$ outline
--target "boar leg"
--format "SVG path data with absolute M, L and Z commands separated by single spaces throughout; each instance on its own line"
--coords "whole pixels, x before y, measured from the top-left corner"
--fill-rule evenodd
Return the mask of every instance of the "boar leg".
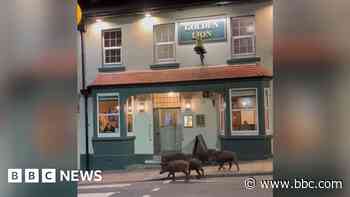
M 229 163 L 229 169 L 231 172 L 232 165 L 232 161 L 227 162 Z
M 222 161 L 221 163 L 220 161 L 218 170 L 220 171 L 223 167 L 224 163 Z
M 188 171 L 184 170 L 183 172 L 185 175 L 186 182 L 187 181 L 189 180 L 189 175 Z
M 200 170 L 202 173 L 203 178 L 205 176 L 204 169 L 202 167 Z
M 200 171 L 198 170 L 200 169 L 196 169 L 197 175 L 198 173 L 197 178 L 200 179 L 201 175 Z
M 234 161 L 234 162 L 237 168 L 238 173 L 240 170 L 238 162 L 235 160 Z
M 175 181 L 175 172 L 172 172 L 172 180 Z

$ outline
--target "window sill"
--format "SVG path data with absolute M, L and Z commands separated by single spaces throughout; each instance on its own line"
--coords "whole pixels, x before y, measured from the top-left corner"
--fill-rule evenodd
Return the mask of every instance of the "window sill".
M 252 63 L 256 63 L 261 61 L 261 58 L 257 56 L 236 56 L 238 57 L 234 57 L 228 60 L 227 59 L 227 64 L 233 65 L 236 64 L 241 64 Z
M 111 65 L 113 66 L 110 66 L 106 67 L 108 66 L 98 68 L 98 71 L 101 72 L 118 72 L 125 71 L 125 67 L 120 65 Z
M 155 70 L 171 69 L 175 69 L 179 68 L 180 64 L 176 62 L 172 63 L 161 63 L 150 65 L 150 69 Z
M 132 140 L 136 137 L 135 136 L 121 137 L 96 137 L 96 136 L 91 140 L 96 141 L 119 141 Z

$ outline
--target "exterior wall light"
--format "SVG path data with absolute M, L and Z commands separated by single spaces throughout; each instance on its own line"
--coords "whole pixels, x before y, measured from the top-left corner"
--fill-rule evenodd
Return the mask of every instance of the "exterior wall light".
M 145 112 L 145 102 L 144 101 L 140 101 L 138 105 L 138 111 L 141 112 Z
M 152 16 L 150 12 L 145 12 L 145 17 L 151 17 Z
M 185 104 L 185 110 L 190 111 L 192 107 L 191 104 L 191 100 L 187 100 Z

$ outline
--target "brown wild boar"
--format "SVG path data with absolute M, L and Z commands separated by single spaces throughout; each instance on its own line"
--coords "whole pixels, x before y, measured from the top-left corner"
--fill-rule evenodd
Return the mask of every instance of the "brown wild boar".
M 225 151 L 217 151 L 211 155 L 210 160 L 212 160 L 216 161 L 219 165 L 218 171 L 219 170 L 224 169 L 224 163 L 226 163 L 226 161 L 229 165 L 229 170 L 231 170 L 232 164 L 233 163 L 235 163 L 238 172 L 240 169 L 238 164 L 237 157 L 236 153 L 232 152 L 233 151 L 229 151 L 223 150 Z
M 171 161 L 180 160 L 189 160 L 191 157 L 191 155 L 187 155 L 183 153 L 179 152 L 175 153 L 171 153 L 164 155 L 161 156 L 161 161 L 162 163 L 166 163 Z
M 189 175 L 190 175 L 192 170 L 196 170 L 197 174 L 198 174 L 197 178 L 199 179 L 201 176 L 205 176 L 204 174 L 204 170 L 202 166 L 202 162 L 199 160 L 195 158 L 193 158 L 189 160 Z M 202 173 L 202 174 L 200 173 L 201 171 Z
M 167 163 L 162 163 L 161 165 L 161 169 L 160 174 L 162 174 L 166 172 L 169 172 L 168 178 L 171 174 L 172 176 L 173 181 L 175 181 L 175 173 L 178 172 L 183 172 L 186 176 L 186 181 L 190 180 L 189 179 L 189 162 L 184 160 L 174 160 L 176 161 L 171 161 Z

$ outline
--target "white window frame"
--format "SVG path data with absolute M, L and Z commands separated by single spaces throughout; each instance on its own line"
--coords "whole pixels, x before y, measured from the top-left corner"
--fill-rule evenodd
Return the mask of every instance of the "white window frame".
M 225 135 L 226 121 L 227 117 L 226 119 L 226 108 L 225 95 L 219 95 L 219 130 L 220 135 L 224 136 Z M 224 124 L 223 127 L 224 128 L 220 128 L 221 127 L 221 123 L 222 119 Z M 223 116 L 221 115 L 222 113 L 223 115 Z
M 162 63 L 172 63 L 176 62 L 176 24 L 174 23 L 167 23 L 165 24 L 158 24 L 154 26 L 153 35 L 154 33 L 154 57 L 155 63 L 161 64 Z M 174 25 L 174 39 L 173 41 L 161 42 L 157 42 L 156 33 L 157 26 L 161 26 L 162 25 Z M 172 45 L 173 47 L 173 58 L 159 59 L 158 56 L 158 52 L 157 48 L 163 45 Z
M 127 113 L 126 113 L 127 115 L 126 120 L 127 136 L 133 136 L 135 135 L 134 131 L 135 123 L 135 107 L 134 109 L 135 103 L 134 96 L 131 96 L 131 111 L 130 113 L 128 108 L 129 104 L 128 99 L 127 102 L 127 107 L 126 109 Z M 129 132 L 128 124 L 127 123 L 129 114 L 130 115 L 132 115 L 132 122 L 133 128 L 131 132 Z
M 265 111 L 268 110 L 269 118 L 269 129 L 266 128 L 266 122 L 265 124 L 265 128 L 266 134 L 272 134 L 273 132 L 273 102 L 272 89 L 270 88 L 264 88 L 264 109 Z M 267 98 L 268 100 L 268 101 L 266 100 Z M 267 113 L 263 114 L 266 115 L 266 114 Z M 268 95 L 265 94 L 267 93 Z
M 114 130 L 116 131 L 113 133 L 100 133 L 99 116 L 100 112 L 99 111 L 99 105 L 100 97 L 109 96 L 114 96 L 118 98 L 118 102 L 119 108 L 120 109 L 120 100 L 119 93 L 97 93 L 96 98 L 97 100 L 96 105 L 97 125 L 97 137 L 120 137 L 120 110 L 117 111 L 119 112 L 113 114 L 118 115 L 118 122 L 119 128 Z
M 123 37 L 122 30 L 121 28 L 116 28 L 114 29 L 107 29 L 102 31 L 102 50 L 103 56 L 103 67 L 117 67 L 121 65 L 122 63 L 123 55 L 123 51 L 122 47 L 123 43 L 122 38 Z M 107 32 L 112 32 L 114 31 L 120 31 L 121 35 L 121 46 L 107 47 L 105 47 L 105 42 L 104 33 Z M 120 62 L 106 63 L 106 58 L 105 56 L 106 52 L 104 51 L 108 50 L 112 50 L 110 49 L 120 49 Z
M 231 135 L 235 136 L 236 135 L 259 135 L 259 116 L 258 97 L 258 93 L 257 88 L 232 88 L 230 89 L 229 90 L 229 95 L 230 115 L 230 125 Z M 232 91 L 236 91 L 234 90 L 255 90 L 256 100 L 256 130 L 233 130 L 232 121 L 232 110 L 233 112 L 232 103 Z
M 241 16 L 239 17 L 232 17 L 230 18 L 231 34 L 231 53 L 232 57 L 249 56 L 257 55 L 256 54 L 256 27 L 255 16 Z M 234 20 L 238 20 L 242 18 L 248 18 L 246 17 L 253 18 L 254 32 L 254 34 L 252 35 L 247 35 L 233 36 L 232 25 L 232 21 Z M 246 38 L 252 38 L 252 44 L 253 52 L 249 53 L 238 53 L 236 54 L 234 50 L 234 41 L 236 40 L 243 39 Z

